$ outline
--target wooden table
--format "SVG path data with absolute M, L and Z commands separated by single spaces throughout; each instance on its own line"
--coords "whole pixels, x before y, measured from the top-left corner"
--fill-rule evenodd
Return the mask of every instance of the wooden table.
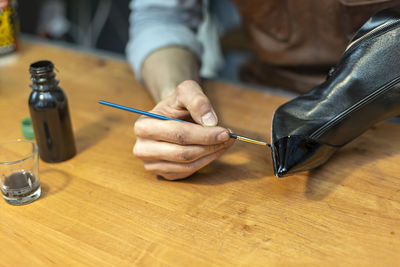
M 30 63 L 42 59 L 52 60 L 59 71 L 60 85 L 68 94 L 78 153 L 72 160 L 56 164 L 40 163 L 40 175 L 43 192 L 40 199 L 29 205 L 12 206 L 0 201 L 0 266 L 7 266 L 99 266 L 110 265 L 119 266 L 146 265 L 179 266 L 296 264 L 396 266 L 400 262 L 400 125 L 387 122 L 380 123 L 334 155 L 328 163 L 316 170 L 281 179 L 274 177 L 270 153 L 264 147 L 238 142 L 224 156 L 187 180 L 175 182 L 166 181 L 145 171 L 141 162 L 131 154 L 135 138 L 132 128 L 137 115 L 99 105 L 96 100 L 103 99 L 146 110 L 151 109 L 154 104 L 149 95 L 136 81 L 129 66 L 123 61 L 100 57 L 63 48 L 33 42 L 24 43 L 17 62 L 0 68 L 0 136 L 2 140 L 21 138 L 20 120 L 29 115 L 27 101 L 30 92 L 28 68 Z M 217 82 L 206 82 L 205 88 L 217 111 L 222 125 L 233 129 L 236 133 L 259 139 L 269 140 L 271 117 L 274 110 L 287 99 L 270 94 Z

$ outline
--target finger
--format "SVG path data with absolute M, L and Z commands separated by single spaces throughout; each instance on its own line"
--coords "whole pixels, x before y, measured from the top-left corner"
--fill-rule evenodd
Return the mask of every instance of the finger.
M 134 128 L 135 135 L 144 139 L 148 139 L 168 142 L 183 145 L 210 145 L 222 143 L 228 141 L 230 137 L 227 129 L 220 127 L 204 127 L 200 125 L 188 122 L 166 121 L 159 120 L 151 118 L 144 118 L 136 121 Z
M 225 149 L 204 157 L 195 162 L 191 163 L 157 162 L 147 162 L 144 167 L 149 171 L 156 174 L 161 176 L 169 180 L 176 180 L 185 178 L 191 175 L 201 168 L 205 166 L 223 154 L 226 150 Z
M 201 158 L 193 162 L 187 163 L 183 163 L 163 161 L 144 161 L 144 165 L 147 170 L 153 173 L 160 175 L 169 180 L 175 180 L 184 178 L 189 176 L 201 168 L 205 166 L 222 155 L 230 146 L 234 141 L 229 141 L 230 145 L 229 146 L 214 153 Z
M 167 101 L 163 102 L 160 102 L 149 112 L 153 113 L 173 118 L 184 120 L 188 118 L 191 118 L 190 115 L 189 111 L 182 107 L 183 108 L 178 108 L 173 104 L 166 104 L 169 102 Z
M 225 143 L 213 145 L 181 145 L 165 142 L 163 142 L 138 138 L 133 150 L 134 155 L 142 160 L 151 161 L 161 160 L 165 161 L 174 162 L 192 162 L 200 158 L 205 156 L 216 152 L 227 147 L 229 145 Z
M 194 121 L 204 126 L 217 126 L 218 120 L 216 114 L 209 100 L 202 90 L 198 83 L 192 80 L 188 80 L 183 82 L 179 84 L 176 90 L 176 105 L 182 107 L 186 108 L 189 112 Z

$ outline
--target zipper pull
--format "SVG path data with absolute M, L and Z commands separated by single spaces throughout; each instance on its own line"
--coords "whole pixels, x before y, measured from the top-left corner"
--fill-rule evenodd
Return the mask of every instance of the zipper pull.
M 331 77 L 332 77 L 336 70 L 336 68 L 335 67 L 331 67 L 329 71 L 328 72 L 326 80 L 327 80 Z

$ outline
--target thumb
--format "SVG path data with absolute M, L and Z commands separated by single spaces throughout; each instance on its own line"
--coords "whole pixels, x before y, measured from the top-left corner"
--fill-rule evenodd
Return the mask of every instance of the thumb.
M 202 90 L 198 83 L 192 80 L 188 80 L 183 82 L 179 84 L 176 90 L 177 96 L 177 101 L 180 106 L 186 108 L 189 112 L 194 121 L 204 126 L 216 126 L 218 122 L 218 119 L 214 110 L 209 100 Z

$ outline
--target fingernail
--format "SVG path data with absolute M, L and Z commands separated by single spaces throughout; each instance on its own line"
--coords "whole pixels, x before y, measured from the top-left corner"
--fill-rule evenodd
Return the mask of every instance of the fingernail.
M 217 140 L 220 142 L 226 141 L 229 140 L 229 136 L 227 132 L 223 132 L 221 133 L 217 136 Z
M 215 115 L 211 112 L 210 112 L 206 113 L 206 114 L 202 116 L 202 119 L 203 125 L 208 126 L 215 126 L 217 122 Z

